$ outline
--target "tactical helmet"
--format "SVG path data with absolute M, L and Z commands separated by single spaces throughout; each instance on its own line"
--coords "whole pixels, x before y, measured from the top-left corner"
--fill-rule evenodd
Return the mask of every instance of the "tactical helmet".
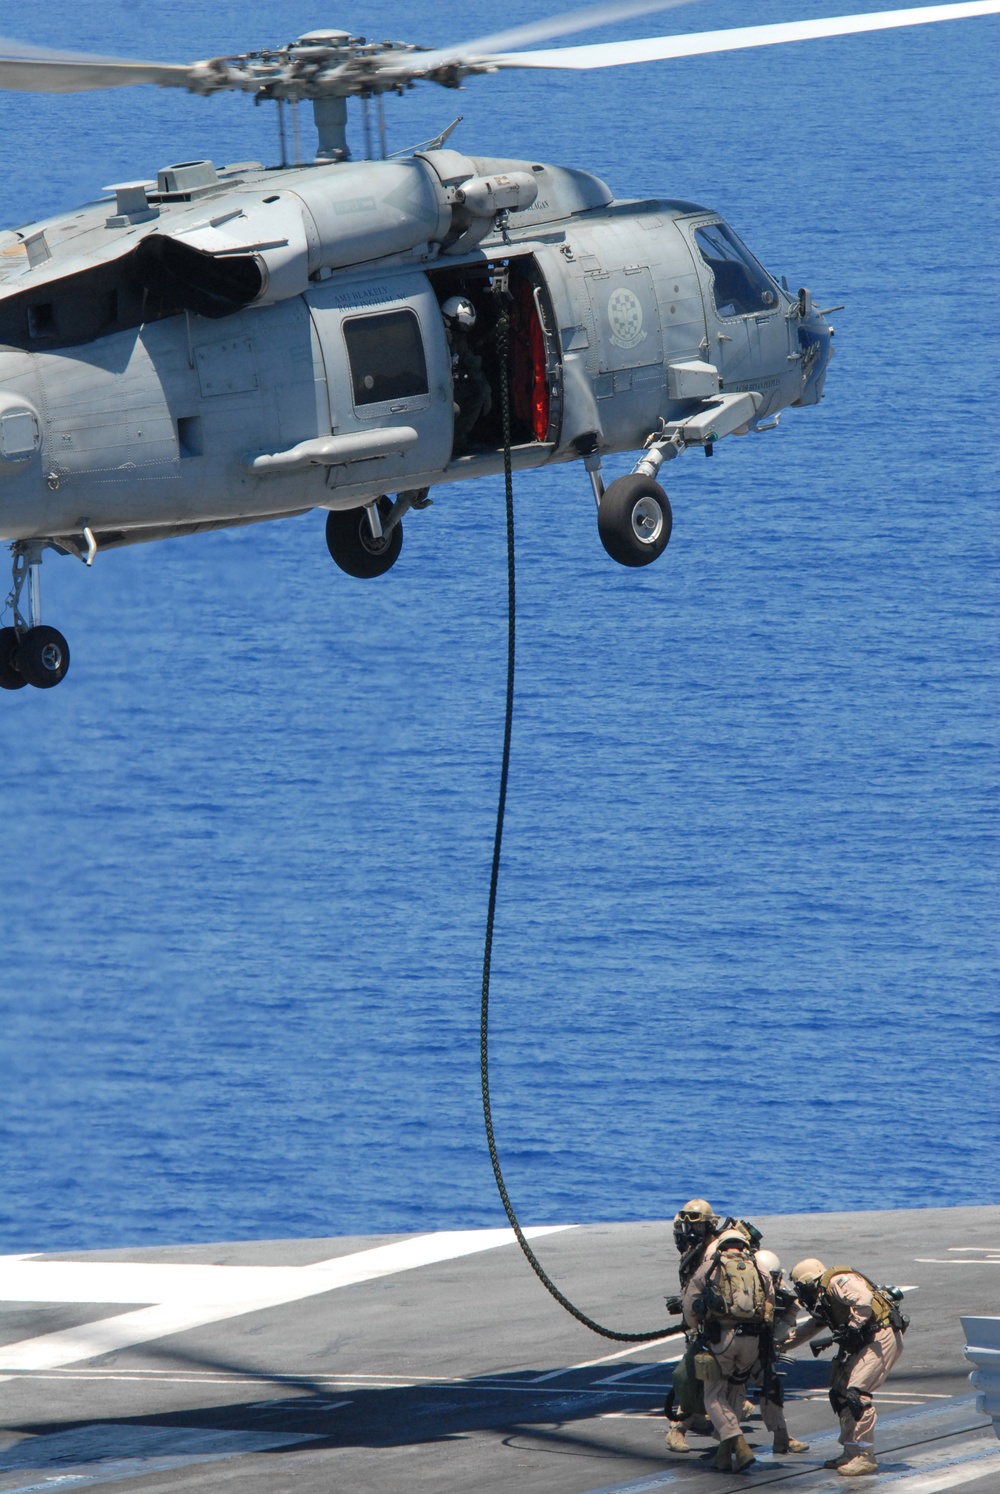
M 446 320 L 464 328 L 472 328 L 476 322 L 476 311 L 471 301 L 464 297 L 456 296 L 451 296 L 443 304 L 441 308 L 442 314 Z
M 708 1238 L 718 1226 L 719 1220 L 710 1203 L 703 1199 L 692 1199 L 679 1210 L 673 1221 L 673 1228 L 675 1244 L 679 1252 L 684 1253 L 695 1244 Z
M 807 1258 L 797 1263 L 792 1269 L 791 1278 L 800 1299 L 809 1309 L 815 1305 L 819 1294 L 819 1282 L 825 1271 L 823 1263 L 815 1258 Z
M 771 1275 L 776 1281 L 781 1275 L 781 1263 L 779 1257 L 773 1252 L 766 1249 L 756 1251 L 756 1261 L 759 1267 Z

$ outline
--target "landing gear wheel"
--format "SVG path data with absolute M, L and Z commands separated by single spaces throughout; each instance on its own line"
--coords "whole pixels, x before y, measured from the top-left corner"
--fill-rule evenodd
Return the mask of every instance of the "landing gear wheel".
M 19 641 L 18 633 L 14 627 L 6 627 L 0 630 L 0 688 L 11 690 L 23 688 L 28 682 L 17 667 L 16 658 Z
M 346 511 L 329 511 L 326 524 L 326 540 L 329 551 L 336 564 L 349 575 L 360 578 L 371 578 L 384 574 L 393 566 L 402 548 L 403 534 L 401 523 L 397 523 L 389 533 L 377 540 L 372 536 L 367 513 L 363 507 Z M 386 496 L 378 498 L 378 512 L 384 524 L 393 505 Z
M 601 541 L 608 554 L 620 564 L 631 567 L 643 566 L 655 560 L 667 546 L 672 528 L 672 513 L 666 492 L 652 479 L 640 475 L 632 474 L 617 479 L 610 484 L 601 498 L 598 513 L 598 528 Z
M 57 629 L 44 625 L 39 625 L 28 630 L 21 639 L 16 656 L 16 664 L 25 682 L 41 689 L 51 688 L 60 683 L 68 671 L 70 660 L 69 648 L 66 640 Z

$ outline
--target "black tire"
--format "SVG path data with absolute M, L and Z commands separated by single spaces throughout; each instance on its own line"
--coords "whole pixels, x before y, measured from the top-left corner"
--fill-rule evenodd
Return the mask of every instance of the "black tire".
M 326 542 L 332 558 L 341 569 L 351 576 L 366 579 L 382 575 L 393 566 L 401 551 L 403 540 L 402 523 L 397 523 L 388 535 L 379 540 L 374 540 L 371 534 L 368 518 L 364 508 L 345 511 L 329 511 L 326 524 Z M 384 523 L 392 507 L 390 500 L 383 496 L 378 499 L 378 511 Z
M 610 484 L 601 499 L 598 514 L 599 537 L 607 553 L 620 564 L 631 567 L 643 566 L 658 558 L 669 542 L 672 526 L 672 512 L 666 492 L 653 479 L 632 474 L 617 479 Z
M 28 683 L 19 670 L 16 660 L 19 639 L 16 629 L 12 627 L 0 628 L 0 689 L 15 690 L 22 688 Z
M 69 647 L 66 640 L 57 629 L 44 625 L 40 625 L 28 630 L 21 639 L 16 658 L 17 667 L 27 683 L 42 689 L 52 688 L 63 680 L 68 670 L 70 661 Z

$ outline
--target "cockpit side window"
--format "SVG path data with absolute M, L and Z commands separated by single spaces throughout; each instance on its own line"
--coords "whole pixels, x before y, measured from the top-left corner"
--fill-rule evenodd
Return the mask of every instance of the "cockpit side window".
M 424 349 L 417 317 L 412 311 L 402 310 L 345 321 L 344 332 L 350 361 L 354 402 L 358 407 L 396 399 L 427 395 L 429 389 Z
M 779 295 L 774 282 L 730 228 L 724 222 L 698 227 L 695 231 L 695 240 L 703 259 L 713 274 L 713 292 L 719 317 L 732 317 L 768 313 L 779 305 Z

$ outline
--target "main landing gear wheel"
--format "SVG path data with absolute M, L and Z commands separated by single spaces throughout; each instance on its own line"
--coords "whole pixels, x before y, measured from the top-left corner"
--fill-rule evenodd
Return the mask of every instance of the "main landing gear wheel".
M 608 554 L 620 564 L 631 567 L 647 565 L 657 558 L 667 546 L 672 528 L 672 512 L 666 492 L 653 480 L 644 476 L 632 474 L 617 479 L 608 486 L 601 498 L 598 511 L 598 528 L 601 541 Z
M 69 646 L 63 635 L 57 629 L 44 625 L 38 625 L 28 630 L 21 639 L 16 656 L 16 666 L 25 682 L 41 689 L 51 688 L 60 683 L 68 671 L 70 660 Z
M 23 688 L 28 682 L 19 669 L 16 661 L 19 644 L 19 637 L 15 627 L 6 627 L 0 630 L 0 688 L 11 690 Z
M 366 511 L 363 507 L 346 511 L 329 511 L 326 523 L 326 540 L 329 551 L 336 564 L 349 575 L 360 578 L 372 578 L 383 574 L 391 568 L 399 556 L 403 541 L 402 523 L 396 523 L 390 532 L 377 539 L 373 536 Z M 385 495 L 378 499 L 378 510 L 381 520 L 385 522 L 393 506 Z

